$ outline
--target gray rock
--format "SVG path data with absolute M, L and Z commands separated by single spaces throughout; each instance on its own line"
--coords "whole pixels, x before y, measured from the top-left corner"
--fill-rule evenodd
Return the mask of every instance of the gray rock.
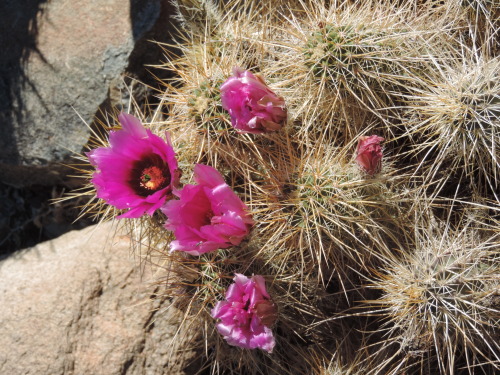
M 91 124 L 102 105 L 108 101 L 110 92 L 121 83 L 124 73 L 138 76 L 142 75 L 129 69 L 131 55 L 138 48 L 137 44 L 149 44 L 153 50 L 161 49 L 143 38 L 154 29 L 169 27 L 169 19 L 159 17 L 169 5 L 166 0 L 104 0 L 67 1 L 63 0 L 28 0 L 23 2 L 1 1 L 0 8 L 0 43 L 3 50 L 0 59 L 0 178 L 3 182 L 21 186 L 34 183 L 54 184 L 64 180 L 65 169 L 58 166 L 59 162 L 67 162 L 74 153 L 80 153 L 89 138 L 90 130 L 84 123 Z M 133 65 L 136 70 L 145 69 L 140 57 L 134 55 Z
M 176 333 L 179 317 L 167 297 L 151 298 L 155 294 L 163 294 L 162 286 L 151 287 L 146 281 L 151 276 L 149 267 L 140 267 L 137 260 L 130 256 L 130 238 L 119 231 L 115 237 L 111 223 L 72 232 L 53 240 L 15 254 L 0 262 L 0 374 L 7 374 L 171 374 L 185 374 L 183 369 L 194 354 L 184 349 L 180 355 L 175 352 L 183 343 L 177 341 Z

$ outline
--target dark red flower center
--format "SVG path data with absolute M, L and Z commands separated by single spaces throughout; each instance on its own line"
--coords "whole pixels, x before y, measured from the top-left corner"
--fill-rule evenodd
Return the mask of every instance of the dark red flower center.
M 202 226 L 211 224 L 211 220 L 214 215 L 214 212 L 211 210 L 210 210 L 206 212 L 204 218 Z
M 130 178 L 129 183 L 133 190 L 140 196 L 148 196 L 168 186 L 171 181 L 171 174 L 167 163 L 157 154 L 150 154 L 145 156 L 141 159 L 134 162 Z

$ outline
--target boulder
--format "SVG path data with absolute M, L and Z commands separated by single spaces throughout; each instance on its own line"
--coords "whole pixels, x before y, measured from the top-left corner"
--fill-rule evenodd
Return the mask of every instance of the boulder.
M 183 345 L 176 336 L 180 316 L 170 303 L 161 285 L 153 286 L 147 282 L 152 278 L 151 268 L 140 264 L 130 254 L 130 238 L 122 231 L 116 232 L 111 222 L 68 233 L 59 238 L 13 254 L 0 262 L 0 374 L 160 374 L 181 375 L 194 353 L 184 349 L 180 354 L 176 351 Z
M 146 70 L 145 63 L 154 61 L 158 63 L 162 55 L 161 48 L 149 40 L 157 38 L 162 42 L 168 41 L 169 36 L 171 6 L 167 0 L 88 0 L 78 1 L 56 0 L 1 1 L 0 8 L 0 44 L 2 48 L 0 59 L 0 181 L 18 186 L 25 186 L 35 183 L 50 185 L 64 181 L 67 170 L 60 166 L 60 162 L 67 162 L 74 153 L 80 153 L 90 137 L 90 129 L 85 124 L 91 125 L 95 116 L 103 109 L 104 104 L 107 109 L 122 103 L 110 103 L 110 93 L 121 90 L 124 74 L 142 78 Z M 149 50 L 148 57 L 142 58 L 136 51 Z

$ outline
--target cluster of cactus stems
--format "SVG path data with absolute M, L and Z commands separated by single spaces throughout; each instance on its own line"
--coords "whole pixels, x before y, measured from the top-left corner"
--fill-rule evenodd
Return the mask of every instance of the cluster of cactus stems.
M 140 256 L 164 270 L 158 279 L 183 315 L 182 324 L 198 334 L 188 345 L 199 352 L 200 374 L 492 374 L 500 372 L 500 89 L 500 74 L 498 2 L 481 0 L 410 1 L 344 0 L 237 1 L 177 0 L 176 7 L 181 28 L 175 48 L 181 52 L 174 56 L 166 49 L 168 60 L 163 66 L 173 72 L 175 78 L 164 83 L 160 106 L 146 118 L 137 106 L 129 110 L 144 121 L 146 130 L 161 136 L 167 131 L 177 158 L 180 185 L 191 184 L 194 164 L 213 166 L 246 206 L 253 222 L 249 233 L 239 244 L 199 255 L 168 251 L 175 236 L 164 227 L 173 220 L 165 208 L 141 217 L 120 219 L 129 228 Z M 237 275 L 262 275 L 273 303 L 267 302 L 268 315 L 259 316 L 271 330 L 276 343 L 273 351 L 230 346 L 215 327 L 214 311 Z M 261 123 L 270 127 L 253 134 L 235 127 L 234 114 L 227 112 L 220 89 L 232 75 L 248 79 L 272 92 L 273 118 Z M 86 193 L 94 198 L 84 210 L 106 219 L 125 213 L 96 198 L 95 184 L 90 182 Z M 367 146 L 379 159 L 366 161 L 360 153 L 366 140 L 374 144 Z M 92 148 L 110 146 L 106 135 L 96 135 Z M 117 121 L 110 117 L 108 130 L 118 130 Z M 88 154 L 96 169 L 96 155 Z M 83 177 L 96 176 L 93 169 Z M 144 184 L 153 183 L 149 174 Z

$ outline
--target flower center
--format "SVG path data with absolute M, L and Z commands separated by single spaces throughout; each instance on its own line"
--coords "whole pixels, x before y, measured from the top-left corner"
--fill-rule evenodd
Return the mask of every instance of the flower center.
M 148 196 L 168 186 L 171 181 L 171 175 L 167 164 L 158 154 L 150 154 L 135 162 L 132 169 L 129 184 L 138 195 L 143 197 Z
M 162 170 L 156 166 L 152 166 L 144 169 L 140 178 L 140 186 L 146 189 L 158 191 L 158 187 L 164 185 L 166 178 L 164 175 Z
M 204 218 L 203 217 L 203 222 L 202 226 L 209 225 L 211 225 L 211 220 L 214 215 L 214 214 L 212 210 L 210 210 L 206 212 Z

